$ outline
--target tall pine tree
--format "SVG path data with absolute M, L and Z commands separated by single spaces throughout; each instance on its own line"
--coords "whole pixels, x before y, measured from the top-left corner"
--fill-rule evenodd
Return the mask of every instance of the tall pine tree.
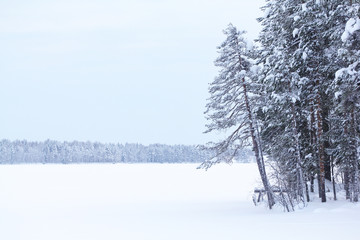
M 253 149 L 264 189 L 267 195 L 269 209 L 275 204 L 275 202 L 273 194 L 266 172 L 261 145 L 260 137 L 258 133 L 257 125 L 253 110 L 251 94 L 252 88 L 252 81 L 251 77 L 252 63 L 251 55 L 244 37 L 244 32 L 239 32 L 231 23 L 224 32 L 226 39 L 218 48 L 219 52 L 219 56 L 215 62 L 215 66 L 220 68 L 219 74 L 211 84 L 209 89 L 211 96 L 207 105 L 207 117 L 210 122 L 207 126 L 208 132 L 223 130 L 227 130 L 229 133 L 225 140 L 215 143 L 210 143 L 208 148 L 217 152 L 215 161 L 208 161 L 201 166 L 207 168 L 213 164 L 222 161 L 231 161 L 236 152 L 246 146 L 251 145 Z

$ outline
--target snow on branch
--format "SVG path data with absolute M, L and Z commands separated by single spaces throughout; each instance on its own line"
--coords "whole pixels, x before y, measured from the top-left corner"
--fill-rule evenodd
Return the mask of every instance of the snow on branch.
M 345 42 L 354 34 L 354 32 L 360 29 L 360 20 L 357 16 L 356 18 L 350 18 L 347 22 L 345 28 L 345 30 L 342 35 L 341 38 L 342 41 Z

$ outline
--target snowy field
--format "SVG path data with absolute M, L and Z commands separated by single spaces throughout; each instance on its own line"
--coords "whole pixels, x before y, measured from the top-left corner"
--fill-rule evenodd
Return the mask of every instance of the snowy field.
M 342 201 L 323 204 L 319 202 L 311 203 L 309 207 L 292 213 L 284 213 L 280 208 L 270 212 L 263 206 L 255 207 L 252 202 L 252 191 L 257 182 L 256 164 L 217 165 L 207 171 L 196 169 L 196 165 L 190 164 L 139 164 L 135 165 L 110 164 L 100 165 L 0 165 L 0 239 L 9 240 L 15 239 L 20 240 L 28 239 L 41 240 L 123 240 L 183 240 L 278 239 L 327 239 L 359 239 L 360 206 Z

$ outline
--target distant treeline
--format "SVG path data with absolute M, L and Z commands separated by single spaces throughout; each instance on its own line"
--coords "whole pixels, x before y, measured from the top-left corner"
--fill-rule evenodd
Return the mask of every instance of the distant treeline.
M 172 145 L 154 144 L 147 146 L 139 144 L 106 144 L 95 142 L 81 142 L 77 141 L 69 142 L 64 142 L 48 140 L 43 142 L 31 142 L 24 140 L 10 141 L 5 139 L 0 141 L 0 164 L 54 163 L 60 163 L 64 164 L 79 163 L 200 163 L 211 158 L 213 153 L 199 149 L 195 146 L 183 145 Z M 234 160 L 241 162 L 246 162 L 253 161 L 252 151 L 245 149 L 237 155 Z

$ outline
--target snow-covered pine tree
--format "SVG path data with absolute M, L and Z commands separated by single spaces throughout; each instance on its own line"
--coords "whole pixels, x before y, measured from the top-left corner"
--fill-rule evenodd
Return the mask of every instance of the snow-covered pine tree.
M 326 115 L 326 111 L 324 111 L 325 99 L 326 99 L 325 92 L 326 81 L 328 80 L 327 69 L 329 63 L 326 50 L 328 49 L 326 34 L 327 29 L 326 22 L 326 12 L 322 5 L 321 1 L 307 1 L 301 5 L 301 11 L 299 12 L 299 16 L 304 23 L 298 27 L 298 36 L 299 40 L 298 49 L 303 52 L 303 68 L 300 74 L 305 80 L 304 90 L 306 91 L 305 105 L 312 121 L 309 125 L 314 137 L 314 143 L 317 145 L 313 154 L 318 159 L 316 164 L 319 187 L 319 196 L 324 203 L 326 201 L 325 188 L 325 164 L 326 158 L 325 154 L 324 131 L 324 120 Z
M 261 61 L 264 66 L 263 71 L 263 77 L 259 79 L 263 85 L 265 98 L 264 107 L 261 112 L 263 123 L 262 134 L 266 152 L 275 165 L 275 171 L 281 172 L 276 176 L 277 184 L 281 191 L 285 191 L 288 196 L 289 205 L 293 206 L 293 200 L 297 200 L 297 202 L 305 202 L 306 188 L 303 171 L 303 167 L 304 163 L 300 138 L 299 128 L 302 117 L 301 112 L 301 101 L 300 97 L 302 82 L 299 74 L 302 66 L 302 54 L 298 52 L 298 28 L 296 27 L 301 21 L 298 15 L 301 8 L 297 1 L 285 0 L 279 1 L 268 1 L 265 10 L 265 16 L 259 19 L 263 26 L 263 29 L 259 37 L 259 42 L 261 43 L 260 56 Z M 286 202 L 283 198 L 282 203 Z
M 223 31 L 227 38 L 218 48 L 220 56 L 215 60 L 215 66 L 220 68 L 219 74 L 211 84 L 209 90 L 211 96 L 207 105 L 206 115 L 209 122 L 206 132 L 219 131 L 225 130 L 229 132 L 228 136 L 222 141 L 215 143 L 209 143 L 207 148 L 216 152 L 215 158 L 209 161 L 204 162 L 200 167 L 208 168 L 212 165 L 221 161 L 230 162 L 239 150 L 248 145 L 252 145 L 262 182 L 264 188 L 267 195 L 268 203 L 270 210 L 275 203 L 272 190 L 270 186 L 266 172 L 257 125 L 252 106 L 251 92 L 252 90 L 251 80 L 252 61 L 248 47 L 248 44 L 244 37 L 244 32 L 239 31 L 231 24 Z
M 261 61 L 264 65 L 262 82 L 266 101 L 263 103 L 266 107 L 261 114 L 263 122 L 262 134 L 266 151 L 281 169 L 282 174 L 288 176 L 283 178 L 287 184 L 287 188 L 293 192 L 295 180 L 293 173 L 304 169 L 306 178 L 312 181 L 314 173 L 318 175 L 319 191 L 319 196 L 324 203 L 326 199 L 325 190 L 325 177 L 330 178 L 330 156 L 325 149 L 330 147 L 330 140 L 326 137 L 329 130 L 329 115 L 332 104 L 331 93 L 329 86 L 335 76 L 335 72 L 339 69 L 339 62 L 337 56 L 337 46 L 339 27 L 344 25 L 344 14 L 346 7 L 343 1 L 338 0 L 316 1 L 285 0 L 273 1 L 269 0 L 264 8 L 265 16 L 259 19 L 263 26 L 259 39 L 262 47 L 260 55 Z M 300 168 L 295 167 L 294 162 L 300 163 Z
M 334 100 L 333 102 L 331 115 L 333 144 L 332 150 L 335 160 L 338 164 L 344 175 L 346 195 L 349 200 L 356 202 L 359 200 L 359 145 L 360 121 L 360 82 L 359 78 L 360 62 L 360 21 L 359 16 L 360 4 L 354 1 L 350 1 L 341 5 L 342 20 L 340 25 L 341 29 L 333 32 L 337 36 L 338 44 L 337 48 L 338 58 L 338 70 L 335 75 L 334 79 L 330 85 L 329 91 L 332 95 Z
M 330 169 L 330 155 L 327 149 L 331 149 L 333 139 L 329 137 L 329 126 L 334 127 L 335 125 L 329 121 L 329 116 L 333 110 L 333 97 L 334 93 L 329 87 L 334 78 L 336 72 L 343 63 L 337 57 L 339 46 L 339 30 L 345 23 L 344 15 L 347 11 L 348 1 L 331 0 L 325 1 L 305 1 L 303 4 L 303 10 L 300 17 L 306 20 L 299 30 L 300 43 L 299 48 L 306 54 L 306 61 L 304 61 L 304 71 L 301 75 L 308 81 L 305 87 L 307 99 L 305 99 L 308 112 L 310 116 L 310 130 L 313 140 L 316 144 L 316 151 L 312 153 L 318 158 L 317 169 L 318 167 L 319 196 L 323 202 L 326 201 L 325 188 L 325 178 L 331 180 Z

